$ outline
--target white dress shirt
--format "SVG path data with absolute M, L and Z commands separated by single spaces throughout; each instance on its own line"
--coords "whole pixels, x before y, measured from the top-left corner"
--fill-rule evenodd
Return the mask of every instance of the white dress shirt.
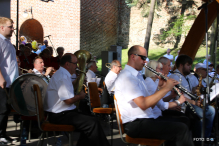
M 87 80 L 87 84 L 89 82 L 93 82 L 93 79 L 96 78 L 96 74 L 91 70 L 89 69 L 86 74 Z
M 192 85 L 190 79 L 183 76 L 178 69 L 174 70 L 174 73 L 169 76 L 169 78 L 172 78 L 179 82 L 181 85 L 189 91 L 193 90 L 192 89 Z M 184 94 L 185 97 L 189 99 L 191 99 L 191 97 L 186 94 Z
M 18 67 L 16 57 L 16 51 L 14 47 L 8 39 L 6 38 L 1 34 L 0 35 L 0 66 L 1 72 L 6 82 L 7 82 L 6 87 L 10 87 L 10 86 L 15 79 L 19 76 Z
M 166 54 L 162 57 L 165 57 L 169 59 L 169 60 L 173 60 L 173 55 L 169 54 L 170 55 Z
M 45 71 L 41 71 L 43 72 L 41 73 L 36 69 L 34 68 L 33 70 L 34 74 L 40 75 L 44 75 L 45 73 Z M 50 78 L 50 76 L 48 75 L 45 77 Z
M 175 62 L 177 60 L 178 56 L 178 54 L 175 58 Z
M 109 94 L 111 94 L 111 90 L 112 92 L 114 90 L 114 86 L 116 78 L 117 78 L 117 74 L 112 71 L 111 71 L 106 75 L 105 79 L 105 83 L 107 87 Z
M 159 81 L 159 80 L 158 78 L 155 82 L 149 77 L 148 76 L 145 80 L 149 94 L 150 95 L 154 94 L 157 90 L 158 85 Z M 159 116 L 163 116 L 162 115 L 161 109 L 163 111 L 167 109 L 168 109 L 169 105 L 169 102 L 165 102 L 161 99 L 162 100 L 159 100 L 155 107 L 154 106 L 153 110 L 155 114 L 155 115 Z
M 149 92 L 148 92 L 146 84 L 143 78 L 141 73 L 132 67 L 128 65 L 126 65 L 124 69 L 118 76 L 115 82 L 115 96 L 117 100 L 118 105 L 123 123 L 125 123 L 133 121 L 138 118 L 153 118 L 155 119 L 159 117 L 155 115 L 154 116 L 153 110 L 151 107 L 145 110 L 143 110 L 135 104 L 136 103 L 132 100 L 134 99 L 141 96 L 145 96 L 143 97 L 149 96 Z
M 74 104 L 68 105 L 63 101 L 74 97 L 74 89 L 73 85 L 71 81 L 71 75 L 65 68 L 61 67 L 60 67 L 52 77 L 48 85 L 45 99 L 44 100 L 44 110 L 50 112 L 55 113 L 59 113 L 63 111 L 76 109 L 75 108 L 77 107 Z

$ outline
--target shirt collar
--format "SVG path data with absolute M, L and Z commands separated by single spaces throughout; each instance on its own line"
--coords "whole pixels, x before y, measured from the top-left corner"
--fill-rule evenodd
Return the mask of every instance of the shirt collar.
M 64 73 L 69 77 L 71 77 L 71 73 L 70 75 L 69 71 L 64 68 L 60 66 L 59 70 L 60 70 Z
M 140 72 L 135 69 L 132 67 L 128 65 L 125 65 L 125 69 L 131 72 L 132 75 L 137 77 L 138 76 Z
M 0 35 L 0 38 L 4 39 L 2 40 L 8 39 L 1 34 Z
M 87 70 L 93 74 L 95 74 L 92 70 L 88 69 L 90 70 Z
M 41 74 L 38 70 L 34 68 L 33 70 L 35 73 L 36 74 Z M 45 71 L 43 71 L 42 74 L 45 74 Z

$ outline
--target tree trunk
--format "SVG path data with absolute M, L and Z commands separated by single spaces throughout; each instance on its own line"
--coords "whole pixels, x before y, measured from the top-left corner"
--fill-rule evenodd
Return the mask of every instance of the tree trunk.
M 212 30 L 210 36 L 211 36 L 210 41 L 211 41 L 210 48 L 210 53 L 208 53 L 212 56 L 211 57 L 210 61 L 214 64 L 215 64 L 215 56 L 216 58 L 215 53 L 215 49 L 218 47 L 216 47 L 217 33 L 217 26 L 218 28 L 217 23 L 217 18 L 216 18 L 212 25 Z
M 146 34 L 145 40 L 144 47 L 147 51 L 148 54 L 149 48 L 150 38 L 151 34 L 152 26 L 154 14 L 155 4 L 156 4 L 156 0 L 151 0 L 150 10 L 148 20 Z

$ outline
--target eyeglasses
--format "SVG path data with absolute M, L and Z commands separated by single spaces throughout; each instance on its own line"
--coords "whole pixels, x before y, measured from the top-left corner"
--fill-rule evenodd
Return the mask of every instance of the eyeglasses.
M 68 62 L 70 63 L 77 64 L 77 61 L 76 63 L 72 62 Z
M 7 27 L 11 29 L 14 29 L 13 25 L 11 26 L 5 26 L 3 27 Z
M 133 54 L 140 57 L 141 57 L 141 58 L 144 62 L 147 58 L 148 57 L 141 55 L 137 54 Z

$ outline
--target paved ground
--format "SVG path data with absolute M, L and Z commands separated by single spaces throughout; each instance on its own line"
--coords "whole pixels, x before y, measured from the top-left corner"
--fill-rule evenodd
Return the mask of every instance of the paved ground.
M 13 138 L 19 139 L 20 131 L 20 124 L 17 124 L 17 130 L 16 128 L 16 124 L 13 120 L 13 116 L 10 116 L 9 119 L 8 123 L 7 132 L 8 136 L 12 137 Z M 52 137 L 53 133 L 49 133 L 49 135 L 48 142 L 50 146 L 55 146 L 55 140 L 59 138 L 57 137 L 60 137 L 62 142 L 62 146 L 68 146 L 68 139 L 66 135 L 65 137 L 65 133 L 57 133 L 56 138 Z M 126 144 L 122 142 L 122 141 L 120 138 L 118 129 L 116 121 L 114 121 L 113 126 L 113 146 L 126 146 Z M 30 143 L 28 139 L 27 142 L 27 146 L 36 146 L 38 141 L 38 139 L 37 139 L 40 134 L 38 130 L 35 128 L 33 128 L 32 133 L 33 133 L 30 141 Z M 111 136 L 108 134 L 110 134 L 109 127 L 108 123 L 101 121 L 101 124 L 103 128 L 106 135 L 108 135 L 107 138 L 111 144 Z M 79 138 L 80 133 L 78 132 L 73 132 L 73 140 L 74 146 L 76 146 L 77 139 Z M 43 146 L 47 146 L 47 141 L 45 137 L 43 144 Z M 20 142 L 17 142 L 12 145 L 20 145 Z M 137 146 L 133 144 L 132 144 L 131 146 Z
M 62 146 L 68 146 L 68 139 L 64 132 L 60 132 L 62 133 L 56 133 L 56 138 L 54 138 L 53 133 L 49 133 L 48 142 L 49 145 L 47 145 L 47 141 L 46 138 L 44 139 L 43 146 L 56 146 L 55 141 L 59 138 L 61 138 L 62 144 Z M 20 130 L 20 124 L 17 124 L 17 128 L 16 129 L 16 124 L 13 120 L 13 116 L 9 116 L 9 119 L 7 129 L 7 133 L 9 137 L 15 138 L 19 140 Z M 114 119 L 113 128 L 113 146 L 126 146 L 126 144 L 121 141 L 120 137 L 117 124 L 115 120 Z M 32 136 L 30 142 L 27 139 L 27 146 L 36 146 L 38 142 L 38 138 L 40 135 L 40 133 L 38 129 L 37 128 L 37 124 L 36 127 L 33 127 L 32 132 Z M 107 137 L 107 138 L 111 144 L 111 138 L 109 128 L 109 124 L 101 120 L 101 124 Z M 76 146 L 77 140 L 79 137 L 80 133 L 78 132 L 73 132 L 73 146 Z M 12 145 L 20 145 L 20 142 L 17 142 Z M 129 146 L 135 146 L 137 145 L 132 144 Z M 216 146 L 214 145 L 208 145 L 211 146 Z M 219 146 L 219 142 L 218 145 Z M 207 146 L 206 144 L 205 146 Z

